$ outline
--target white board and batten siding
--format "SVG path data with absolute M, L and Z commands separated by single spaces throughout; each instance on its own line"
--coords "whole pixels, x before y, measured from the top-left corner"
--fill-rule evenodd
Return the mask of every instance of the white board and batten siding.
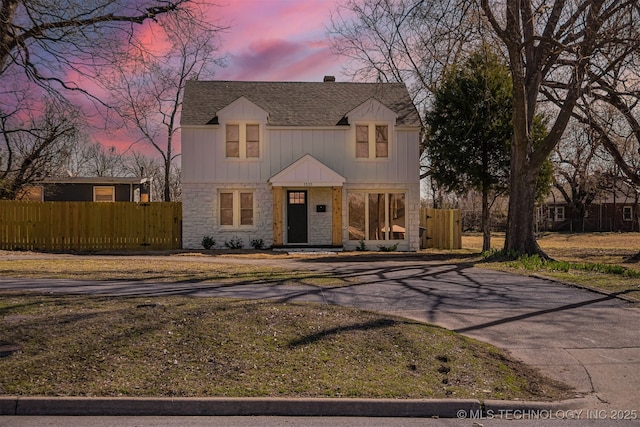
M 324 129 L 266 128 L 263 133 L 264 138 L 261 144 L 260 159 L 227 159 L 225 155 L 225 131 L 223 125 L 211 125 L 206 127 L 185 127 L 182 131 L 182 164 L 189 164 L 190 168 L 183 168 L 183 183 L 266 183 L 268 179 L 308 153 L 316 159 L 346 178 L 349 183 L 406 183 L 415 182 L 419 174 L 418 153 L 418 136 L 416 132 L 396 130 L 391 139 L 388 159 L 355 159 L 355 144 L 348 126 L 343 129 Z

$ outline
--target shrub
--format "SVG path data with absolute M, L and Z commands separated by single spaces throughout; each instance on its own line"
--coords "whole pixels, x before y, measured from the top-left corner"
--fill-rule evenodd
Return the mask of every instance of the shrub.
M 242 240 L 236 237 L 233 238 L 224 242 L 224 246 L 229 249 L 241 249 L 243 248 L 243 244 Z
M 204 236 L 201 243 L 203 247 L 207 250 L 212 249 L 215 245 L 216 242 L 215 241 L 211 236 Z
M 366 244 L 364 240 L 364 239 L 359 241 L 359 245 L 356 247 L 356 251 L 368 251 L 368 247 L 367 249 Z
M 380 252 L 392 252 L 397 250 L 398 244 L 397 242 L 396 244 L 388 246 L 380 245 L 378 247 Z
M 251 245 L 254 249 L 259 250 L 260 250 L 264 249 L 265 245 L 263 239 L 254 239 L 252 240 L 251 241 Z

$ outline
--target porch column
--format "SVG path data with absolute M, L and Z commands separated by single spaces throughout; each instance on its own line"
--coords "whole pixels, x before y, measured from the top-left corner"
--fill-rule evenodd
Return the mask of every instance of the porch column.
M 342 246 L 342 187 L 338 187 L 334 186 L 332 189 L 332 245 L 337 246 Z
M 275 186 L 272 188 L 273 198 L 273 246 L 283 246 L 283 188 Z

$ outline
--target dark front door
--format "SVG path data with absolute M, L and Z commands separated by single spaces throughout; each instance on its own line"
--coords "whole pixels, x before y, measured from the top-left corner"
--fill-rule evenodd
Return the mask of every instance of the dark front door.
M 307 234 L 308 230 L 307 217 L 307 191 L 287 191 L 287 222 L 288 228 L 287 239 L 287 243 L 291 244 L 298 243 L 307 243 Z

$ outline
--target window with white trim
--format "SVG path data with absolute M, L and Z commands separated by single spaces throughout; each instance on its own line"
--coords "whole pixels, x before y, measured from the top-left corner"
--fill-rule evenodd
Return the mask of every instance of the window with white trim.
M 560 222 L 565 220 L 565 208 L 562 206 L 558 206 L 554 207 L 549 207 L 549 219 L 555 222 Z
M 397 192 L 382 193 L 372 192 L 349 192 L 348 197 L 348 206 L 349 240 L 406 240 L 405 193 Z
M 225 152 L 227 158 L 260 158 L 260 125 L 248 123 L 231 123 L 225 125 Z
M 624 206 L 623 209 L 623 220 L 626 221 L 632 221 L 633 219 L 633 210 L 632 206 Z
M 355 130 L 355 154 L 356 158 L 389 158 L 389 126 L 380 124 L 372 125 L 356 125 Z
M 254 193 L 249 191 L 239 190 L 230 190 L 219 192 L 219 221 L 221 227 L 236 228 L 252 227 L 254 224 Z
M 115 202 L 115 187 L 111 186 L 93 186 L 93 196 L 94 202 Z

